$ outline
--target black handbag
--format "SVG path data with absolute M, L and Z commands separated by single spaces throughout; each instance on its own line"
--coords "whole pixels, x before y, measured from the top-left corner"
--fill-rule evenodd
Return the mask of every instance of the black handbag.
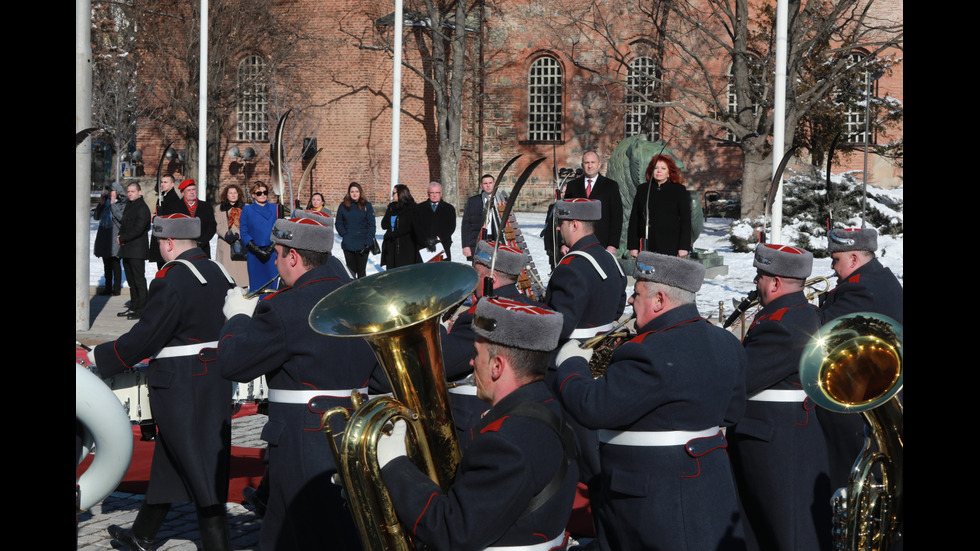
M 370 248 L 370 250 L 371 254 L 376 255 L 380 254 L 381 253 L 381 249 L 376 238 L 373 238 L 373 242 Z
M 234 261 L 246 261 L 246 256 L 245 247 L 243 244 L 241 239 L 237 239 L 229 245 L 230 247 L 231 259 Z

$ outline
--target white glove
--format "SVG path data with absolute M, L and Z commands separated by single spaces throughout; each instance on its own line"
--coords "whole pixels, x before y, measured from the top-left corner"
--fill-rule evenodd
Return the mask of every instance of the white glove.
M 88 362 L 92 365 L 96 365 L 94 352 L 95 348 L 91 348 L 87 353 L 87 358 Z
M 562 346 L 556 358 L 556 365 L 560 367 L 564 361 L 574 357 L 583 358 L 587 363 L 591 358 L 593 354 L 593 349 L 580 349 L 581 342 L 575 339 L 571 339 Z
M 258 297 L 250 298 L 246 298 L 241 287 L 236 286 L 228 290 L 222 311 L 226 319 L 230 319 L 236 315 L 243 314 L 251 317 L 257 305 Z
M 389 462 L 398 457 L 407 455 L 407 450 L 405 440 L 407 429 L 407 423 L 402 419 L 396 420 L 390 435 L 383 432 L 377 443 L 377 455 L 380 468 L 382 468 Z

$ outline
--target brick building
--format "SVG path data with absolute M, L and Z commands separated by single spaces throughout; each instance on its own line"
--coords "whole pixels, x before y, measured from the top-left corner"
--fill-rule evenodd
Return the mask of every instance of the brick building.
M 536 170 L 521 196 L 519 209 L 544 209 L 552 195 L 551 166 L 578 168 L 583 152 L 595 148 L 604 163 L 622 138 L 637 133 L 670 140 L 670 148 L 682 160 L 687 187 L 697 191 L 718 190 L 732 197 L 738 193 L 743 161 L 741 150 L 730 142 L 725 129 L 685 114 L 681 109 L 652 110 L 621 84 L 628 81 L 643 92 L 643 74 L 683 73 L 675 59 L 656 60 L 657 37 L 646 34 L 650 22 L 641 14 L 619 15 L 613 43 L 588 40 L 572 48 L 549 4 L 518 2 L 486 7 L 482 23 L 477 9 L 471 15 L 473 30 L 468 52 L 457 207 L 476 191 L 480 173 L 495 174 L 509 157 L 524 155 L 508 174 L 514 179 L 529 162 L 544 155 L 549 160 Z M 392 73 L 392 59 L 378 47 L 387 42 L 391 26 L 383 24 L 392 7 L 386 2 L 280 0 L 272 4 L 285 16 L 303 20 L 305 32 L 319 39 L 303 48 L 302 70 L 295 73 L 295 84 L 307 90 L 306 103 L 288 123 L 285 133 L 294 186 L 307 163 L 298 159 L 305 140 L 315 139 L 322 152 L 299 199 L 304 206 L 313 190 L 324 194 L 331 209 L 339 203 L 349 182 L 358 180 L 377 209 L 389 201 Z M 275 105 L 272 86 L 243 90 L 230 135 L 222 144 L 220 183 L 270 180 L 269 154 L 277 115 L 293 105 Z M 433 92 L 411 69 L 403 69 L 400 181 L 409 185 L 417 201 L 425 198 L 427 182 L 440 179 Z M 877 80 L 875 94 L 903 101 L 903 63 L 899 60 L 890 73 Z M 880 185 L 899 185 L 903 179 L 902 169 L 872 154 L 871 181 Z M 730 60 L 710 53 L 704 56 L 707 70 L 717 77 L 713 83 L 719 96 L 726 96 Z M 146 159 L 159 159 L 164 140 L 172 139 L 158 127 L 150 127 L 137 139 Z M 258 47 L 227 63 L 238 67 L 239 75 L 262 70 L 265 53 Z M 415 66 L 423 65 L 412 38 L 418 27 L 405 33 L 405 61 Z M 232 146 L 258 150 L 257 161 L 247 164 L 227 156 Z M 835 171 L 860 170 L 864 161 L 861 154 L 835 160 Z M 879 14 L 902 19 L 900 1 L 880 0 Z M 652 95 L 662 101 L 689 101 L 675 89 Z M 863 124 L 863 113 L 852 114 L 856 133 Z M 901 123 L 886 140 L 902 139 Z M 168 171 L 181 168 L 173 163 Z

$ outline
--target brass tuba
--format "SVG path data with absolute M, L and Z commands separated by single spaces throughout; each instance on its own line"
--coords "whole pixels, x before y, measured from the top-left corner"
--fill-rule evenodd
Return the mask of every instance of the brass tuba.
M 452 482 L 461 456 L 449 403 L 438 326 L 440 315 L 460 302 L 473 292 L 478 280 L 477 272 L 464 264 L 437 262 L 404 267 L 387 271 L 354 281 L 323 298 L 310 313 L 310 326 L 321 334 L 339 337 L 364 337 L 372 347 L 392 386 L 395 399 L 383 396 L 362 404 L 358 394 L 354 400 L 355 412 L 350 416 L 345 408 L 335 408 L 323 413 L 323 430 L 328 437 L 364 549 L 375 550 L 416 550 L 411 532 L 400 526 L 388 492 L 383 483 L 377 460 L 377 443 L 386 425 L 400 417 L 408 421 L 408 454 L 418 467 L 445 490 Z M 337 414 L 347 419 L 339 448 L 329 420 Z
M 889 550 L 899 537 L 903 516 L 903 407 L 897 395 L 903 386 L 903 328 L 895 320 L 879 314 L 861 312 L 838 318 L 824 325 L 811 339 L 800 360 L 800 378 L 807 395 L 820 406 L 838 413 L 861 413 L 872 434 L 865 439 L 865 446 L 852 467 L 847 487 L 838 490 L 833 499 L 834 517 L 833 541 L 835 549 L 856 550 Z M 877 451 L 872 450 L 871 437 L 877 445 Z

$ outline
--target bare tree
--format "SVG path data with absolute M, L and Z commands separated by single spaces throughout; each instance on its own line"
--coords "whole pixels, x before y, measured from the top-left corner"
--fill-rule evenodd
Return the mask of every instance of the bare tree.
M 772 79 L 775 63 L 774 11 L 769 3 L 759 6 L 746 0 L 656 0 L 650 3 L 633 0 L 547 0 L 554 46 L 567 55 L 574 65 L 607 83 L 623 83 L 633 42 L 637 37 L 637 28 L 648 43 L 662 45 L 658 56 L 665 64 L 653 78 L 664 88 L 661 97 L 647 97 L 650 106 L 674 111 L 682 121 L 695 121 L 709 128 L 727 131 L 743 154 L 742 216 L 758 217 L 764 210 L 764 196 L 772 171 L 773 92 Z M 789 6 L 787 85 L 785 128 L 792 137 L 801 119 L 823 100 L 833 95 L 844 79 L 866 70 L 875 60 L 903 45 L 903 20 L 899 9 L 894 17 L 879 8 L 890 0 L 795 0 Z M 821 66 L 819 78 L 807 74 L 805 64 L 812 60 Z M 856 51 L 865 55 L 856 61 L 851 54 Z
M 407 43 L 412 45 L 417 55 L 403 57 L 403 66 L 416 75 L 425 83 L 425 95 L 432 94 L 432 100 L 422 102 L 429 111 L 418 121 L 424 125 L 430 121 L 435 125 L 438 135 L 439 180 L 442 184 L 447 202 L 458 204 L 458 188 L 459 168 L 462 157 L 462 125 L 465 94 L 472 66 L 468 50 L 474 42 L 476 20 L 480 15 L 480 2 L 440 0 L 414 0 L 406 3 L 405 25 L 409 27 Z M 384 36 L 365 36 L 354 22 L 342 31 L 347 43 L 361 49 L 383 51 L 393 57 L 393 16 L 375 18 Z M 370 11 L 362 11 L 352 15 L 354 19 L 362 19 Z M 378 6 L 373 6 L 374 14 Z
M 101 137 L 110 144 L 113 150 L 112 172 L 111 178 L 116 181 L 122 176 L 119 172 L 121 158 L 127 151 L 129 144 L 133 143 L 140 128 L 154 112 L 154 106 L 149 92 L 152 88 L 152 77 L 144 71 L 141 54 L 137 46 L 135 28 L 123 6 L 109 1 L 92 5 L 93 81 L 92 108 L 92 120 L 94 125 L 102 130 Z
M 223 152 L 233 135 L 236 109 L 241 98 L 240 91 L 252 84 L 248 79 L 267 83 L 273 76 L 290 85 L 281 87 L 288 100 L 305 98 L 300 79 L 291 79 L 302 59 L 299 53 L 312 42 L 298 13 L 292 11 L 293 7 L 261 0 L 211 0 L 209 4 L 208 55 L 208 128 L 206 156 L 206 171 L 212 194 L 217 189 Z M 159 109 L 153 116 L 163 134 L 172 132 L 185 142 L 188 153 L 185 172 L 192 173 L 197 168 L 199 53 L 199 5 L 195 2 L 166 2 L 162 0 L 132 0 L 131 5 L 139 31 L 139 43 L 146 60 L 146 66 L 159 76 L 152 95 Z M 264 70 L 243 75 L 238 66 L 244 58 L 255 55 L 261 58 Z M 265 121 L 267 128 L 275 121 Z

